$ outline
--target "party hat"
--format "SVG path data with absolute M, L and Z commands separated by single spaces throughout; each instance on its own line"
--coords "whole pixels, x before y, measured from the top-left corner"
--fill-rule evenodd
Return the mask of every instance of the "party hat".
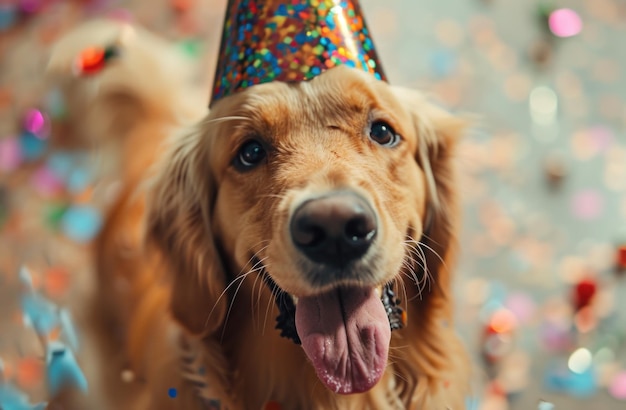
M 229 0 L 224 26 L 211 103 L 256 84 L 273 81 L 296 82 L 308 80 L 328 69 L 341 65 L 355 67 L 373 74 L 377 79 L 386 80 L 378 60 L 372 40 L 357 0 Z

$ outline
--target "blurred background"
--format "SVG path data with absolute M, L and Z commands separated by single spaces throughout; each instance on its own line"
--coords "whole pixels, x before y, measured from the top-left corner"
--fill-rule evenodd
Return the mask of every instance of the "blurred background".
M 456 270 L 457 325 L 477 365 L 476 386 L 466 408 L 485 410 L 524 409 L 626 409 L 626 274 L 626 159 L 626 0 L 385 0 L 360 1 L 390 82 L 424 90 L 455 113 L 476 115 L 476 125 L 461 144 L 459 154 L 465 220 L 461 240 L 463 252 Z M 42 80 L 50 47 L 64 32 L 93 17 L 105 17 L 135 22 L 175 43 L 202 67 L 210 84 L 226 0 L 74 0 L 0 0 L 0 409 L 14 402 L 25 406 L 46 400 L 48 393 L 66 384 L 87 388 L 74 353 L 80 349 L 80 330 L 72 323 L 80 314 L 81 290 L 89 286 L 89 247 L 102 224 L 102 213 L 115 193 L 115 183 L 102 183 L 94 174 L 94 153 L 73 148 L 65 137 L 73 132 L 62 121 L 67 115 L 61 95 Z

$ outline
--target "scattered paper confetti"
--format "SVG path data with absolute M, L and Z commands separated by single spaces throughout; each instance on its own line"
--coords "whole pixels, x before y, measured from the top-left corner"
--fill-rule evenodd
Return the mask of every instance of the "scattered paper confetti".
M 552 12 L 549 17 L 549 28 L 553 34 L 559 37 L 571 37 L 579 34 L 582 29 L 583 25 L 582 19 L 580 17 L 574 10 L 564 8 L 562 9 L 558 9 Z
M 90 206 L 71 206 L 63 215 L 61 221 L 61 225 L 64 233 L 71 239 L 78 242 L 87 242 L 94 238 L 98 233 L 102 224 L 102 216 L 98 210 Z
M 77 389 L 86 393 L 88 385 L 87 381 L 72 352 L 62 344 L 57 342 L 51 342 L 48 348 L 47 359 L 47 378 L 50 394 L 54 396 L 66 388 Z

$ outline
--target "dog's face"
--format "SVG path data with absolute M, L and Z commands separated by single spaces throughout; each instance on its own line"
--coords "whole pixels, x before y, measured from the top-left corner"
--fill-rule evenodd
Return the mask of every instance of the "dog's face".
M 172 307 L 175 316 L 192 331 L 209 332 L 221 326 L 219 321 L 197 313 L 195 303 L 204 304 L 215 317 L 223 316 L 227 302 L 219 297 L 229 282 L 236 278 L 253 283 L 256 275 L 265 274 L 296 302 L 296 327 L 305 352 L 321 380 L 328 388 L 341 394 L 366 391 L 378 382 L 386 366 L 391 333 L 387 313 L 381 301 L 380 289 L 385 284 L 395 282 L 416 288 L 423 284 L 420 265 L 432 263 L 418 243 L 427 221 L 440 233 L 434 251 L 445 257 L 451 232 L 443 201 L 448 200 L 449 152 L 461 124 L 414 94 L 395 88 L 358 71 L 339 66 L 310 81 L 296 84 L 272 83 L 259 85 L 217 102 L 198 132 L 179 139 L 159 179 L 150 220 L 150 232 L 170 257 L 179 275 L 174 280 Z M 201 284 L 184 276 L 205 278 Z M 195 290 L 181 284 L 190 280 Z M 217 266 L 207 258 L 219 259 Z

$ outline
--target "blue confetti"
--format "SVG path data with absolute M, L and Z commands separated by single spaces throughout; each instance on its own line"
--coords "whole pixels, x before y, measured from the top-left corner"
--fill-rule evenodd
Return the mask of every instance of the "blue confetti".
M 479 408 L 479 399 L 475 397 L 466 397 L 465 402 L 465 404 L 466 410 L 478 410 Z
M 79 344 L 77 333 L 74 326 L 72 318 L 70 312 L 66 309 L 61 309 L 59 312 L 59 319 L 63 334 L 68 342 L 72 349 L 78 350 Z
M 457 59 L 453 52 L 444 49 L 440 49 L 433 52 L 430 57 L 430 61 L 433 72 L 438 76 L 445 77 L 453 74 L 457 64 Z
M 18 15 L 18 11 L 16 5 L 12 4 L 0 4 L 0 32 L 5 31 L 11 28 L 17 21 Z
M 51 342 L 48 348 L 47 361 L 47 377 L 50 394 L 53 396 L 57 394 L 65 388 L 76 388 L 85 393 L 88 387 L 87 381 L 74 356 L 70 349 L 58 342 Z
M 82 191 L 87 188 L 92 179 L 91 171 L 81 167 L 77 167 L 70 173 L 67 182 L 68 189 L 73 193 L 78 193 Z
M 56 151 L 51 153 L 47 160 L 47 165 L 50 170 L 58 177 L 63 180 L 67 179 L 71 172 L 74 167 L 75 160 L 75 156 L 70 153 L 62 151 Z
M 21 305 L 25 322 L 29 325 L 33 327 L 38 334 L 48 334 L 52 329 L 58 325 L 59 321 L 57 309 L 57 306 L 36 293 L 29 292 L 21 296 Z
M 62 218 L 61 225 L 63 232 L 71 239 L 78 242 L 87 242 L 94 238 L 99 232 L 102 225 L 102 217 L 100 212 L 95 208 L 88 206 L 73 206 L 66 211 Z
M 573 396 L 582 398 L 591 396 L 597 391 L 597 382 L 594 369 L 591 367 L 582 373 L 577 373 L 573 372 L 568 369 L 561 366 L 551 366 L 550 370 L 547 371 L 544 380 L 544 384 L 547 390 L 569 394 Z
M 28 161 L 36 160 L 44 154 L 47 147 L 47 142 L 39 138 L 33 134 L 29 132 L 23 132 L 20 137 L 20 143 L 22 151 L 23 158 Z
M 171 398 L 176 398 L 177 396 L 177 389 L 175 388 L 169 388 L 168 391 L 168 396 Z
M 40 403 L 33 405 L 30 404 L 27 396 L 10 383 L 6 383 L 0 382 L 0 408 L 3 410 L 44 410 L 48 403 Z

